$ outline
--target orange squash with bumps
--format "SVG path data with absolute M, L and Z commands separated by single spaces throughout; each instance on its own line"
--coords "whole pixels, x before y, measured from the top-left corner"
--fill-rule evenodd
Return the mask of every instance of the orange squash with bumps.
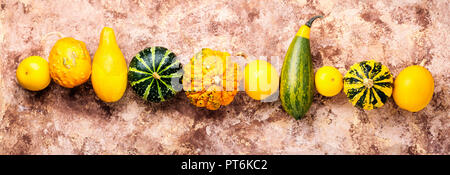
M 230 58 L 230 54 L 226 52 L 217 51 L 206 48 L 196 54 L 184 68 L 183 84 L 183 88 L 190 102 L 191 103 L 198 107 L 204 107 L 210 110 L 216 110 L 223 106 L 230 104 L 233 100 L 235 95 L 237 94 L 239 83 L 242 78 L 239 67 L 236 63 L 232 62 Z

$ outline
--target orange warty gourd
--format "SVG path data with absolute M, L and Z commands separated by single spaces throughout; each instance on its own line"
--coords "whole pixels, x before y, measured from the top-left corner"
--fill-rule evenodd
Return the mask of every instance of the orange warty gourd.
M 220 108 L 220 106 L 225 106 L 231 103 L 237 93 L 240 80 L 243 79 L 238 65 L 230 60 L 230 54 L 226 52 L 217 51 L 206 48 L 196 54 L 184 68 L 183 84 L 183 88 L 187 96 L 191 103 L 198 107 L 204 107 L 210 110 L 216 110 Z
M 70 37 L 65 37 L 57 41 L 50 52 L 49 57 L 49 68 L 50 74 L 54 81 L 58 84 L 69 89 L 82 84 L 88 80 L 91 74 L 91 59 L 88 51 L 84 42 L 75 39 Z

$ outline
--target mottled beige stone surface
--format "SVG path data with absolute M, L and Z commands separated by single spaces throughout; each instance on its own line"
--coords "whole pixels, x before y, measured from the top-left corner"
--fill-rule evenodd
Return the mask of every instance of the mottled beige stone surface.
M 450 28 L 450 3 L 446 0 L 365 1 L 305 0 L 282 1 L 270 0 L 229 0 L 111 1 L 66 1 L 0 0 L 0 154 L 450 154 L 449 86 L 450 82 L 450 41 L 448 35 Z M 213 111 L 197 108 L 189 104 L 183 92 L 169 101 L 159 104 L 144 102 L 128 88 L 123 98 L 117 103 L 105 104 L 96 97 L 90 82 L 70 90 L 53 83 L 42 92 L 29 92 L 19 86 L 15 77 L 15 70 L 19 62 L 29 56 L 36 55 L 46 57 L 56 38 L 52 37 L 44 45 L 39 41 L 48 32 L 57 31 L 85 42 L 92 58 L 97 48 L 101 29 L 105 26 L 113 27 L 121 49 L 128 63 L 139 50 L 149 46 L 163 45 L 175 52 L 183 63 L 187 63 L 190 57 L 204 47 L 235 53 L 241 51 L 250 55 L 249 60 L 268 58 L 279 71 L 288 46 L 299 27 L 311 17 L 320 13 L 326 17 L 315 22 L 312 28 L 311 45 L 315 70 L 325 65 L 336 66 L 343 75 L 351 65 L 360 61 L 372 58 L 387 65 L 395 76 L 406 66 L 420 63 L 421 59 L 427 59 L 426 68 L 430 70 L 435 80 L 435 93 L 431 102 L 423 111 L 412 113 L 399 109 L 391 98 L 382 109 L 365 111 L 352 107 L 343 93 L 331 98 L 322 97 L 316 93 L 312 107 L 304 119 L 296 121 L 284 112 L 279 101 L 264 103 L 253 100 L 243 92 L 238 93 L 231 105 Z

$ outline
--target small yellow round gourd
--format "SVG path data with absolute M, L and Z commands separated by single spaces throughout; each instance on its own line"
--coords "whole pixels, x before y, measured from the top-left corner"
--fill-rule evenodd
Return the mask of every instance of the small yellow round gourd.
M 256 100 L 262 100 L 270 96 L 275 93 L 278 89 L 279 85 L 279 77 L 278 73 L 274 67 L 269 63 L 263 60 L 255 60 L 246 65 L 244 70 L 245 90 L 247 94 L 252 98 Z
M 49 84 L 51 79 L 50 78 L 48 62 L 43 58 L 39 56 L 31 56 L 21 61 L 16 71 L 16 76 L 19 83 L 22 87 L 31 91 L 39 91 L 45 89 Z
M 337 95 L 342 89 L 343 87 L 343 77 L 341 73 L 335 68 L 331 66 L 324 66 L 317 71 L 315 77 L 315 85 L 317 90 L 321 95 L 329 97 Z
M 426 107 L 431 100 L 433 95 L 434 89 L 434 81 L 432 76 L 430 72 L 425 68 L 421 66 L 417 65 L 413 65 L 406 68 L 402 70 L 396 78 L 394 84 L 393 98 L 398 106 L 403 109 L 407 110 L 411 112 L 416 112 L 421 110 Z

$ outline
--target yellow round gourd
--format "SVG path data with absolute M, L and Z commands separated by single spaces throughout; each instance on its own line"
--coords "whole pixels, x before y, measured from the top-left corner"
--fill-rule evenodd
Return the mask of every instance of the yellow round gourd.
M 430 72 L 425 68 L 421 66 L 415 65 L 414 66 L 410 66 L 402 70 L 396 78 L 394 84 L 393 98 L 397 105 L 401 108 L 407 110 L 411 112 L 416 112 L 421 110 L 426 107 L 431 100 L 433 95 L 434 89 L 434 81 L 432 76 Z
M 22 87 L 31 91 L 39 91 L 44 89 L 48 86 L 50 82 L 50 78 L 48 62 L 43 58 L 39 56 L 31 56 L 21 61 L 16 71 L 16 76 L 19 83 Z
M 269 63 L 265 61 L 261 60 L 255 60 L 246 65 L 244 70 L 245 84 L 245 90 L 247 94 L 252 98 L 256 100 L 262 100 L 268 97 L 277 91 L 279 86 L 279 77 L 278 73 L 274 67 Z
M 324 66 L 319 69 L 316 73 L 315 78 L 315 85 L 317 90 L 321 95 L 329 97 L 337 95 L 342 89 L 343 87 L 343 77 L 341 73 L 335 68 L 331 66 Z

